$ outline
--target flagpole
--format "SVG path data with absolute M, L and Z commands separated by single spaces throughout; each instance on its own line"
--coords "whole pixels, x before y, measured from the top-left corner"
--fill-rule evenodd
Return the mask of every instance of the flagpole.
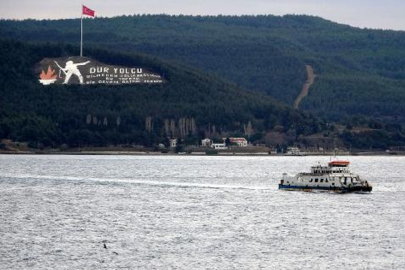
M 84 56 L 83 55 L 83 13 L 82 11 L 81 20 L 81 36 L 80 51 L 80 57 Z M 82 9 L 83 11 L 83 7 L 82 5 Z

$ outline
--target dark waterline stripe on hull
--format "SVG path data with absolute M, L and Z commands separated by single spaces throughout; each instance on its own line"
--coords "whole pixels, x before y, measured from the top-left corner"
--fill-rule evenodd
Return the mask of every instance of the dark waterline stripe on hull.
M 343 191 L 343 189 L 339 188 L 320 187 L 300 186 L 283 185 L 279 184 L 279 189 L 289 189 L 306 190 L 318 190 L 335 191 Z
M 279 189 L 294 190 L 312 191 L 313 190 L 328 191 L 335 192 L 339 192 L 343 193 L 348 192 L 359 192 L 361 191 L 366 192 L 370 192 L 372 191 L 372 187 L 363 187 L 349 188 L 351 189 L 345 188 L 340 188 L 334 187 L 336 188 L 326 187 L 315 187 L 303 186 L 299 186 L 283 185 L 279 184 Z

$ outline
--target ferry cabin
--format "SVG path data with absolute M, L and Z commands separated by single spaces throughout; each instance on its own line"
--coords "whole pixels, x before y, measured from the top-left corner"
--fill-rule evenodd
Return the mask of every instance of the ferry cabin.
M 329 163 L 329 166 L 323 166 L 319 165 L 311 167 L 311 173 L 300 173 L 293 177 L 288 177 L 285 173 L 283 176 L 283 184 L 287 186 L 315 188 L 327 189 L 342 188 L 340 187 L 354 186 L 361 181 L 358 175 L 350 173 L 348 166 L 349 163 L 340 161 L 341 162 L 333 162 Z

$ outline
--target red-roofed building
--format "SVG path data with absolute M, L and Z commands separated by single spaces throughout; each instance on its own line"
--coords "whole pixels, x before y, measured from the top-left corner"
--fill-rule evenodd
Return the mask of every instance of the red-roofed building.
M 247 147 L 248 145 L 248 141 L 244 138 L 236 138 L 232 137 L 228 139 L 230 140 L 230 142 L 235 144 L 239 146 L 240 147 Z

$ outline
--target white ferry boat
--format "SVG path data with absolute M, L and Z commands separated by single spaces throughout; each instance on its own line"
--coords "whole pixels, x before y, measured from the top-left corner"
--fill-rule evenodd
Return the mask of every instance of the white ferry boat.
M 279 189 L 290 190 L 296 190 L 311 191 L 315 190 L 336 192 L 340 193 L 351 192 L 372 192 L 372 187 L 368 181 L 361 179 L 359 175 L 350 172 L 349 167 L 350 162 L 346 161 L 332 161 L 326 166 L 317 165 L 311 167 L 311 173 L 299 173 L 294 176 L 288 176 L 285 172 L 279 185 Z

